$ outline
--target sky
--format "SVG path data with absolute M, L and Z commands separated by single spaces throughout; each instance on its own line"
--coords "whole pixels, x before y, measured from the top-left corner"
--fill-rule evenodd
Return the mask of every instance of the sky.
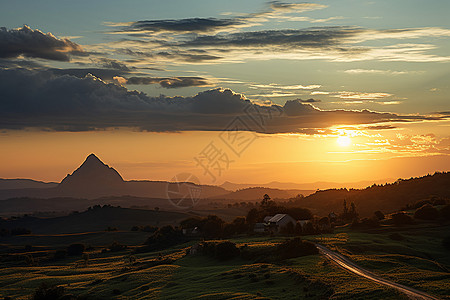
M 248 0 L 244 1 L 179 0 L 157 1 L 19 1 L 2 2 L 0 33 L 0 178 L 29 178 L 46 181 L 59 181 L 81 164 L 86 156 L 93 153 L 118 170 L 125 179 L 171 180 L 181 173 L 192 173 L 204 184 L 220 184 L 226 181 L 241 183 L 265 183 L 273 181 L 302 183 L 320 181 L 347 182 L 413 177 L 450 169 L 450 40 L 449 1 L 382 0 L 366 1 L 348 0 L 293 2 Z

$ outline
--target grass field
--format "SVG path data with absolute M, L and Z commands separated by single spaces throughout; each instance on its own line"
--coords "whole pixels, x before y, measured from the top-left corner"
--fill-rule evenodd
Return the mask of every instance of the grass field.
M 14 299 L 28 299 L 42 282 L 52 283 L 64 286 L 67 292 L 76 295 L 85 295 L 92 299 L 298 299 L 407 299 L 391 289 L 352 274 L 340 268 L 320 255 L 312 255 L 281 261 L 272 261 L 263 257 L 251 260 L 239 258 L 223 262 L 211 257 L 200 255 L 186 255 L 186 248 L 196 243 L 195 241 L 162 251 L 138 254 L 132 254 L 133 246 L 123 251 L 101 253 L 102 248 L 115 240 L 128 245 L 140 245 L 148 233 L 119 231 L 64 235 L 21 236 L 2 240 L 0 279 L 0 297 L 10 296 Z M 404 240 L 396 241 L 388 237 L 394 232 L 389 230 L 372 233 L 355 231 L 344 228 L 336 229 L 335 233 L 319 236 L 309 236 L 304 238 L 319 242 L 349 257 L 360 265 L 386 278 L 448 299 L 450 282 L 449 269 L 450 257 L 440 243 L 450 227 L 417 226 L 398 230 Z M 49 260 L 44 258 L 54 252 L 55 245 L 64 246 L 75 242 L 83 242 L 92 246 L 87 261 L 80 256 L 66 258 L 62 260 Z M 237 244 L 261 249 L 274 247 L 286 237 L 242 236 L 231 240 Z M 38 263 L 36 258 L 33 264 L 26 260 L 26 255 L 43 256 Z M 25 250 L 27 244 L 34 246 Z
M 401 228 L 382 228 L 378 230 L 373 230 L 369 233 L 350 230 L 346 228 L 337 229 L 334 234 L 330 234 L 319 237 L 310 237 L 316 241 L 350 258 L 359 265 L 385 278 L 450 300 L 450 252 L 442 246 L 442 240 L 450 231 L 450 226 L 440 226 L 420 224 Z M 394 240 L 390 237 L 395 234 L 398 240 Z

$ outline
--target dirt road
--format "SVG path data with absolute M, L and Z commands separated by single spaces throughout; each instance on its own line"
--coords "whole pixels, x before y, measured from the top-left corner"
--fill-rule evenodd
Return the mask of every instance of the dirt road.
M 367 270 L 360 267 L 350 260 L 342 255 L 338 253 L 332 251 L 321 245 L 317 244 L 315 246 L 319 249 L 320 253 L 324 255 L 336 263 L 343 268 L 348 270 L 360 276 L 364 277 L 377 283 L 385 285 L 393 288 L 407 295 L 410 299 L 429 300 L 438 300 L 440 299 L 415 289 L 393 282 L 382 278 L 374 274 Z

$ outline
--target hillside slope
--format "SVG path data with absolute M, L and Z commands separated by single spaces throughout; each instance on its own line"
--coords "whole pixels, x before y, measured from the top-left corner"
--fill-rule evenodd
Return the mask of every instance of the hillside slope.
M 296 203 L 301 206 L 311 208 L 323 213 L 333 212 L 341 212 L 344 199 L 349 203 L 354 202 L 359 213 L 363 216 L 370 216 L 375 210 L 380 210 L 386 213 L 400 209 L 409 203 L 411 203 L 431 197 L 450 198 L 450 172 L 443 172 L 416 178 L 400 180 L 390 184 L 382 185 L 373 185 L 364 189 L 357 190 L 355 189 L 334 189 L 319 191 L 302 199 L 297 199 Z

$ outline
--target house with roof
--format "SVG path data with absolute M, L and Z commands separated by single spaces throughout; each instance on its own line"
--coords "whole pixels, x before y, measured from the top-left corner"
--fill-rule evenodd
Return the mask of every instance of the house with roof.
M 296 222 L 296 220 L 287 214 L 277 214 L 269 219 L 268 218 L 267 224 L 268 230 L 272 232 L 276 233 L 280 232 L 281 228 L 285 226 L 289 223 L 293 223 L 291 224 L 295 226 Z
M 261 233 L 267 232 L 266 231 L 266 223 L 256 223 L 254 227 L 254 232 Z

